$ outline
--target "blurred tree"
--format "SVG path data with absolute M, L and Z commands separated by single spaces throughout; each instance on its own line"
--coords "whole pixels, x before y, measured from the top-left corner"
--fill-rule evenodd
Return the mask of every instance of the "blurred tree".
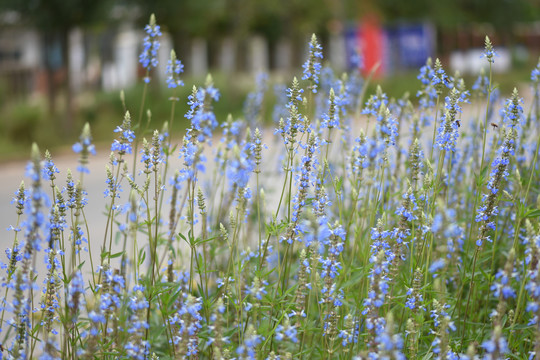
M 512 33 L 508 31 L 518 22 L 536 21 L 540 12 L 538 0 L 461 0 L 445 1 L 423 0 L 406 1 L 396 0 L 379 0 L 375 2 L 368 0 L 361 3 L 370 4 L 376 7 L 380 13 L 385 19 L 390 21 L 415 19 L 416 20 L 428 19 L 434 22 L 437 27 L 443 30 L 450 30 L 460 26 L 476 23 L 486 23 L 492 25 L 500 36 Z
M 41 33 L 45 56 L 44 61 L 47 75 L 49 107 L 50 114 L 55 114 L 56 110 L 55 104 L 58 87 L 54 79 L 54 72 L 60 66 L 64 71 L 63 82 L 61 86 L 65 89 L 66 103 L 66 110 L 62 127 L 69 135 L 74 127 L 72 123 L 73 115 L 73 95 L 70 88 L 69 63 L 69 34 L 74 28 L 88 26 L 104 19 L 107 8 L 112 5 L 112 0 L 3 0 L 0 4 L 0 11 L 5 10 L 16 11 L 21 17 L 23 24 L 34 27 Z M 53 55 L 60 44 L 60 61 L 55 61 Z

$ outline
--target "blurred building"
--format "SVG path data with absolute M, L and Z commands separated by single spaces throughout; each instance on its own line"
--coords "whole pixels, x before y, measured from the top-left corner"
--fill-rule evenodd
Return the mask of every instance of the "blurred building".
M 137 83 L 144 74 L 138 62 L 138 55 L 141 49 L 144 32 L 131 21 L 119 22 L 111 26 L 97 30 L 72 29 L 69 35 L 68 67 L 63 59 L 62 41 L 52 38 L 44 45 L 43 36 L 35 30 L 22 26 L 14 13 L 5 13 L 0 16 L 0 86 L 9 89 L 9 95 L 22 96 L 48 92 L 48 80 L 61 84 L 69 71 L 70 89 L 75 92 L 85 89 L 117 90 L 130 87 Z M 476 41 L 476 33 L 472 30 L 466 30 L 452 38 L 437 33 L 434 25 L 428 22 L 403 22 L 385 25 L 372 18 L 367 17 L 358 22 L 342 26 L 340 31 L 325 34 L 320 38 L 324 48 L 325 61 L 339 71 L 354 65 L 353 57 L 358 50 L 363 60 L 364 71 L 368 73 L 377 67 L 376 74 L 383 75 L 398 71 L 418 68 L 424 64 L 427 57 L 437 56 L 437 47 L 445 52 L 453 68 L 464 73 L 478 71 L 476 58 L 483 45 L 482 41 Z M 288 73 L 299 69 L 306 57 L 310 34 L 306 34 L 304 39 L 291 39 L 283 37 L 272 41 L 260 35 L 255 34 L 239 38 L 226 35 L 218 39 L 206 39 L 202 37 L 182 39 L 182 49 L 176 53 L 184 64 L 186 73 L 204 76 L 207 72 L 216 70 L 228 73 L 245 72 L 279 72 Z M 178 43 L 170 34 L 164 33 L 159 53 L 160 63 L 154 77 L 164 83 L 166 62 L 171 49 Z M 540 40 L 540 26 L 533 24 L 519 27 L 519 37 L 525 45 L 539 46 Z M 507 69 L 511 63 L 511 56 L 502 49 L 499 65 Z M 442 39 L 444 44 L 436 44 L 436 38 Z M 52 73 L 52 77 L 46 77 L 47 70 Z

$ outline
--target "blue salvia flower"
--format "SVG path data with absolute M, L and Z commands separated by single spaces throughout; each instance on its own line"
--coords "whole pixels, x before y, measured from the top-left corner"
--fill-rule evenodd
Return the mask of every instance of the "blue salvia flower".
M 178 354 L 185 354 L 185 356 L 197 356 L 199 344 L 199 332 L 202 327 L 202 317 L 200 314 L 202 307 L 202 300 L 191 295 L 184 295 L 185 298 L 180 309 L 171 319 L 171 325 L 179 326 L 179 330 L 173 341 L 174 344 L 181 347 Z
M 387 252 L 388 260 L 391 262 L 392 276 L 393 277 L 398 266 L 400 260 L 405 261 L 405 256 L 403 249 L 407 244 L 406 240 L 410 235 L 410 223 L 419 218 L 416 214 L 420 210 L 411 187 L 402 196 L 403 200 L 400 207 L 397 208 L 396 213 L 399 217 L 398 226 L 393 229 L 390 233 L 390 237 L 394 242 L 391 251 Z
M 224 327 L 226 323 L 224 316 L 226 310 L 226 306 L 224 304 L 223 297 L 220 296 L 214 304 L 213 309 L 214 310 L 210 318 L 211 326 L 213 331 L 208 340 L 206 345 L 211 345 L 217 357 L 221 359 L 221 350 L 223 347 L 224 343 L 228 341 L 227 337 L 224 336 Z
M 59 346 L 56 341 L 55 342 L 53 337 L 48 336 L 42 343 L 42 349 L 43 353 L 39 356 L 39 360 L 63 360 L 60 356 L 60 350 Z
M 530 269 L 527 274 L 529 279 L 525 287 L 529 295 L 529 301 L 526 307 L 527 312 L 531 313 L 531 317 L 528 325 L 534 326 L 534 335 L 537 339 L 540 334 L 540 273 L 539 269 L 540 255 L 540 235 L 535 235 L 529 242 L 527 250 L 526 249 L 527 255 L 526 262 Z M 540 344 L 536 342 L 535 348 L 528 359 L 533 359 L 535 354 L 540 354 Z
M 257 359 L 256 354 L 256 349 L 259 344 L 264 340 L 263 336 L 257 334 L 255 329 L 253 325 L 249 324 L 246 331 L 244 335 L 243 344 L 236 348 L 236 352 L 238 356 L 238 359 L 248 359 L 253 360 Z
M 21 181 L 21 183 L 13 198 L 11 202 L 11 204 L 15 204 L 17 216 L 23 215 L 25 206 L 29 193 L 25 188 L 24 181 Z
M 84 232 L 81 227 L 82 226 L 77 226 L 75 231 L 73 231 L 71 235 L 74 243 L 73 246 L 75 250 L 75 253 L 78 254 L 82 250 L 86 252 L 88 252 L 88 247 L 83 244 L 88 244 L 88 239 L 84 236 Z
M 487 95 L 488 91 L 489 81 L 489 79 L 485 73 L 485 72 L 484 68 L 481 68 L 480 73 L 472 87 L 473 92 L 484 95 Z
M 359 323 L 357 319 L 351 314 L 347 314 L 344 318 L 344 328 L 339 331 L 338 336 L 341 340 L 342 347 L 347 347 L 351 344 L 355 344 L 358 342 L 359 330 Z M 343 349 L 344 352 L 349 349 Z
M 491 338 L 488 340 L 482 343 L 481 346 L 485 351 L 485 355 L 481 358 L 484 360 L 498 360 L 506 358 L 505 355 L 510 352 L 507 341 L 502 334 L 502 329 L 500 325 L 496 325 Z
M 312 133 L 309 138 L 305 151 L 305 155 L 301 159 L 302 162 L 300 170 L 300 174 L 297 174 L 295 179 L 298 191 L 292 201 L 292 212 L 289 226 L 287 232 L 280 238 L 280 242 L 285 241 L 289 244 L 293 244 L 294 240 L 301 241 L 299 235 L 301 233 L 301 229 L 299 225 L 300 216 L 306 203 L 308 191 L 310 186 L 311 179 L 317 166 L 317 161 L 315 156 L 314 156 L 319 147 L 316 136 Z
M 457 220 L 457 212 L 452 209 L 446 209 L 445 214 L 447 220 L 446 225 L 443 230 L 443 236 L 447 239 L 446 246 L 447 244 L 446 258 L 450 261 L 454 262 L 455 261 L 461 262 L 460 253 L 463 248 L 463 245 L 465 236 L 465 232 L 462 226 L 458 225 Z
M 349 58 L 351 68 L 354 70 L 354 73 L 358 73 L 361 71 L 359 70 L 364 70 L 364 58 L 358 47 L 354 47 L 352 50 L 352 54 Z
M 393 316 L 389 313 L 388 317 L 380 332 L 378 332 L 374 340 L 376 351 L 374 348 L 369 354 L 368 359 L 374 360 L 383 359 L 407 360 L 402 351 L 404 343 L 400 334 L 393 334 L 394 328 Z
M 450 331 L 455 331 L 456 328 L 448 313 L 445 310 L 451 306 L 439 303 L 436 299 L 434 299 L 430 317 L 432 318 L 434 327 L 431 331 L 435 336 L 431 344 L 434 354 L 436 354 L 436 359 L 440 360 L 455 357 L 448 344 L 448 335 Z
M 536 116 L 540 113 L 540 109 L 539 108 L 540 104 L 538 103 L 540 100 L 540 58 L 539 61 L 536 67 L 532 70 L 531 75 L 532 86 L 534 94 L 534 100 L 537 102 L 533 105 L 536 107 Z
M 367 114 L 377 116 L 379 112 L 382 105 L 387 106 L 388 104 L 388 99 L 387 94 L 383 92 L 381 87 L 377 84 L 376 93 L 372 94 L 366 103 L 363 110 L 362 109 L 362 114 Z
M 188 104 L 191 107 L 185 117 L 191 121 L 191 125 L 187 132 L 188 139 L 193 138 L 202 143 L 208 141 L 212 136 L 212 131 L 217 127 L 218 123 L 213 110 L 212 102 L 219 100 L 220 95 L 219 91 L 214 86 L 212 78 L 209 74 L 208 76 L 204 88 L 198 89 L 194 86 L 192 93 L 188 98 Z
M 26 212 L 28 217 L 25 235 L 26 239 L 25 248 L 23 254 L 24 269 L 23 270 L 25 274 L 28 274 L 30 264 L 30 260 L 34 253 L 42 249 L 41 240 L 41 232 L 42 228 L 45 223 L 45 217 L 41 209 L 46 203 L 47 199 L 41 188 L 41 169 L 39 149 L 38 149 L 37 145 L 33 144 L 32 151 L 32 160 L 27 167 L 27 175 L 32 181 L 32 183 L 29 194 L 29 203 L 26 207 Z
M 98 350 L 98 343 L 103 337 L 102 327 L 104 326 L 107 320 L 103 313 L 99 309 L 99 304 L 96 304 L 95 308 L 89 311 L 87 316 L 89 325 L 85 330 L 81 332 L 81 338 L 86 341 L 86 347 L 82 353 L 77 355 L 86 358 L 90 358 L 94 357 Z
M 300 86 L 296 77 L 294 76 L 291 87 L 287 89 L 287 96 L 289 100 L 285 107 L 288 109 L 288 116 L 284 119 L 280 119 L 277 130 L 276 128 L 273 134 L 280 134 L 283 140 L 285 145 L 288 145 L 289 149 L 293 149 L 293 146 L 296 142 L 296 136 L 298 132 L 303 133 L 310 130 L 306 126 L 307 118 L 299 112 L 300 106 L 302 103 L 303 99 L 302 95 L 304 91 Z
M 402 196 L 403 201 L 401 205 L 396 210 L 395 214 L 399 216 L 403 217 L 403 221 L 410 222 L 418 219 L 417 213 L 419 209 L 415 196 L 411 187 Z
M 318 162 L 315 156 L 319 146 L 316 135 L 311 134 L 308 140 L 304 155 L 301 160 L 300 174 L 296 174 L 296 183 L 298 187 L 298 191 L 293 200 L 293 213 L 291 219 L 294 223 L 299 221 L 299 217 L 305 204 L 305 201 L 307 197 L 307 193 L 310 186 L 310 181 L 318 166 Z
M 279 123 L 280 119 L 285 119 L 288 115 L 288 111 L 286 106 L 288 102 L 287 92 L 287 88 L 285 84 L 276 84 L 273 89 L 275 98 L 275 103 L 272 114 L 272 117 L 275 124 Z
M 312 213 L 318 218 L 320 223 L 322 224 L 326 217 L 330 215 L 328 209 L 331 207 L 332 203 L 329 198 L 324 186 L 321 177 L 323 175 L 319 175 L 315 180 L 315 191 L 314 189 L 315 197 L 312 203 Z
M 494 296 L 498 298 L 498 303 L 496 309 L 493 310 L 490 316 L 493 320 L 493 325 L 501 325 L 502 318 L 505 313 L 508 299 L 512 298 L 516 298 L 517 295 L 513 287 L 513 281 L 514 277 L 519 282 L 519 273 L 515 271 L 514 264 L 515 252 L 513 248 L 512 248 L 508 256 L 504 269 L 499 269 L 495 276 L 495 279 L 490 289 L 493 291 Z
M 420 69 L 420 73 L 417 76 L 423 86 L 427 86 L 427 85 L 431 84 L 431 80 L 434 75 L 432 60 L 431 58 L 427 58 L 425 66 L 424 64 Z M 420 93 L 419 91 L 418 97 L 420 97 Z
M 50 334 L 57 335 L 58 333 L 54 326 L 54 322 L 59 320 L 57 314 L 60 308 L 59 297 L 58 291 L 61 285 L 61 280 L 60 276 L 61 270 L 61 265 L 56 256 L 56 250 L 54 247 L 49 247 L 44 251 L 48 254 L 45 257 L 45 262 L 47 269 L 47 274 L 44 281 L 43 291 L 43 297 L 40 305 L 43 317 L 42 316 L 41 324 L 43 327 L 46 334 L 45 339 L 46 344 L 44 349 L 49 353 L 54 353 L 54 345 L 50 336 Z
M 314 33 L 309 44 L 309 55 L 307 61 L 303 64 L 303 70 L 304 68 L 302 80 L 308 80 L 312 83 L 308 87 L 313 93 L 317 93 L 317 86 L 319 83 L 319 76 L 322 68 L 321 61 L 323 57 L 321 45 L 318 42 L 317 38 Z
M 45 160 L 44 162 L 42 172 L 43 170 L 43 179 L 48 179 L 51 183 L 51 185 L 54 189 L 54 181 L 56 178 L 56 174 L 60 173 L 59 169 L 57 168 L 52 159 L 50 152 L 47 149 L 45 152 Z
M 369 272 L 368 278 L 370 283 L 367 298 L 365 298 L 363 302 L 364 308 L 361 314 L 366 316 L 365 325 L 371 336 L 370 348 L 374 348 L 375 337 L 384 331 L 384 327 L 386 322 L 384 318 L 379 316 L 379 310 L 384 304 L 386 296 L 389 292 L 388 265 L 388 261 L 386 258 L 385 252 L 382 250 L 370 257 L 370 261 L 373 265 Z
M 159 165 L 164 162 L 164 155 L 162 146 L 163 136 L 161 136 L 158 130 L 154 130 L 152 138 L 152 146 L 151 149 L 146 139 L 143 139 L 143 148 L 140 152 L 142 153 L 140 162 L 145 163 L 145 170 L 142 171 L 148 175 L 151 171 L 156 172 L 159 170 Z
M 321 257 L 319 260 L 322 265 L 321 277 L 324 281 L 324 285 L 321 291 L 324 297 L 323 301 L 327 303 L 333 301 L 332 289 L 340 270 L 343 268 L 339 260 L 340 256 L 344 248 L 345 232 L 342 227 L 336 224 L 333 229 L 329 227 L 328 236 L 322 239 L 322 244 L 326 246 L 327 252 L 326 258 Z
M 460 99 L 459 92 L 455 87 L 450 91 L 450 95 L 446 97 L 446 105 L 445 103 L 446 110 L 444 115 L 442 116 L 441 121 L 436 138 L 436 145 L 441 149 L 448 151 L 456 152 L 456 145 L 459 134 L 458 132 L 460 120 L 457 115 L 461 113 L 461 108 L 459 105 Z
M 435 106 L 435 101 L 437 97 L 437 91 L 432 81 L 435 76 L 435 72 L 433 66 L 431 58 L 428 58 L 425 65 L 421 67 L 419 75 L 417 77 L 421 82 L 421 89 L 417 92 L 417 96 L 419 99 L 419 106 L 422 111 L 422 123 L 426 124 L 430 122 L 430 115 L 427 114 L 426 110 L 434 106 Z
M 356 144 L 353 148 L 351 155 L 350 168 L 352 177 L 359 183 L 363 180 L 363 170 L 369 167 L 369 144 L 365 135 L 362 129 L 360 131 L 360 136 L 355 139 Z
M 232 155 L 226 168 L 226 172 L 231 188 L 235 186 L 238 188 L 243 189 L 247 187 L 251 175 L 255 169 L 255 162 L 253 150 L 254 150 L 254 144 L 249 141 L 245 141 L 239 146 L 235 146 L 232 150 Z
M 8 277 L 6 281 L 1 283 L 1 287 L 5 287 L 10 281 L 15 273 L 17 267 L 17 263 L 22 260 L 22 256 L 21 252 L 22 248 L 18 238 L 18 233 L 22 230 L 17 224 L 15 227 L 11 225 L 7 230 L 13 230 L 15 233 L 15 238 L 13 244 L 13 248 L 6 248 L 5 252 L 8 260 L 8 265 L 0 263 L 2 269 L 6 268 Z M 16 211 L 19 218 L 23 215 L 29 192 L 25 188 L 24 181 L 22 181 L 11 202 L 11 204 L 15 203 Z M 0 308 L 2 308 L 5 303 L 6 299 L 5 299 L 0 302 Z M 0 324 L 0 333 L 1 329 L 2 324 Z
M 294 343 L 298 342 L 297 334 L 297 330 L 295 325 L 291 325 L 288 316 L 285 316 L 283 321 L 276 328 L 275 337 L 276 341 L 284 341 L 288 340 Z
M 147 340 L 143 340 L 145 332 L 149 327 L 149 326 L 146 320 L 146 314 L 149 303 L 144 297 L 143 292 L 143 287 L 139 286 L 135 286 L 129 297 L 128 308 L 130 313 L 129 318 L 129 326 L 126 331 L 129 335 L 129 339 L 124 346 L 127 355 L 132 359 L 142 360 L 147 358 L 149 353 L 149 345 Z
M 513 129 L 516 129 L 522 119 L 523 115 L 523 109 L 522 105 L 523 103 L 523 99 L 519 98 L 518 94 L 517 89 L 514 88 L 513 94 L 510 98 L 506 99 L 505 105 L 503 109 L 501 109 L 500 114 L 503 118 L 503 124 L 504 124 Z
M 331 88 L 335 88 L 336 89 L 340 87 L 340 80 L 336 78 L 336 77 L 332 68 L 327 66 L 326 66 L 321 69 L 320 76 L 320 91 L 321 89 L 323 94 L 329 94 Z
M 88 162 L 88 154 L 96 155 L 95 147 L 92 143 L 92 139 L 90 131 L 90 127 L 88 123 L 86 123 L 83 129 L 80 137 L 78 142 L 74 144 L 72 148 L 74 152 L 80 154 L 79 161 L 79 165 L 77 168 L 78 171 L 82 173 L 89 173 L 89 170 L 87 166 Z
M 41 210 L 45 204 L 45 195 L 41 188 L 41 178 L 42 172 L 40 154 L 37 145 L 34 143 L 32 147 L 31 161 L 27 164 L 26 173 L 32 183 L 29 194 L 29 203 L 25 208 L 27 217 L 25 235 L 25 242 L 22 251 L 21 266 L 16 273 L 16 278 L 12 280 L 14 283 L 7 285 L 15 290 L 14 297 L 12 305 L 14 317 L 13 322 L 15 330 L 15 336 L 10 350 L 14 358 L 26 358 L 27 355 L 25 350 L 29 335 L 32 330 L 30 321 L 31 307 L 31 299 L 24 294 L 34 288 L 35 283 L 31 280 L 32 262 L 37 252 L 41 250 L 42 246 L 42 232 L 45 221 L 45 217 Z
M 409 165 L 406 170 L 409 172 L 411 181 L 414 185 L 415 189 L 417 183 L 420 178 L 420 175 L 423 169 L 424 165 L 423 161 L 424 159 L 424 154 L 421 148 L 419 143 L 418 138 L 415 138 L 411 145 L 409 152 Z
M 340 101 L 339 97 L 336 96 L 333 87 L 330 90 L 328 101 L 328 112 L 322 115 L 322 122 L 321 126 L 330 129 L 335 128 L 333 127 L 339 128 L 340 122 L 340 118 L 339 109 L 337 109 L 337 105 Z M 328 139 L 329 143 L 331 139 Z
M 116 198 L 120 198 L 120 193 L 123 191 L 120 184 L 117 180 L 117 179 L 113 174 L 109 166 L 106 166 L 106 173 L 107 178 L 106 180 L 107 188 L 104 192 L 104 196 L 107 197 Z M 113 210 L 117 209 L 117 207 L 118 206 L 113 204 Z
M 75 209 L 77 205 L 76 192 L 77 192 L 76 185 L 74 181 L 72 173 L 70 169 L 67 170 L 66 181 L 66 185 L 63 189 L 64 194 L 65 193 L 67 197 L 66 202 L 66 206 L 70 209 Z
M 482 56 L 486 58 L 490 64 L 494 63 L 494 57 L 497 56 L 498 56 L 495 51 L 490 40 L 488 36 L 486 36 L 485 39 L 485 48 L 484 52 Z
M 256 276 L 253 280 L 252 285 L 246 287 L 246 293 L 251 295 L 258 300 L 262 300 L 263 295 L 267 295 L 267 291 L 265 287 L 269 284 L 266 280 L 261 280 L 257 277 Z M 254 253 L 252 257 L 257 257 L 257 254 Z
M 417 312 L 420 308 L 420 310 L 427 311 L 423 303 L 424 302 L 423 295 L 421 291 L 421 286 L 423 274 L 421 269 L 417 268 L 414 273 L 413 286 L 407 290 L 407 298 L 405 303 L 405 307 L 410 308 L 413 312 Z
M 204 163 L 206 159 L 202 154 L 202 148 L 196 144 L 190 141 L 184 137 L 184 144 L 180 151 L 180 157 L 184 159 L 184 164 L 185 168 L 181 170 L 182 180 L 190 179 L 195 180 L 195 174 L 197 171 L 204 172 L 205 168 Z
M 117 311 L 122 307 L 122 301 L 125 284 L 124 278 L 119 274 L 118 270 L 112 271 L 108 265 L 102 266 L 102 282 L 103 286 L 99 304 L 100 313 L 104 315 L 106 319 L 109 319 L 107 329 L 105 329 L 107 335 L 114 331 L 114 321 L 110 321 L 116 316 Z
M 531 75 L 531 80 L 534 84 L 538 85 L 536 84 L 540 83 L 540 60 L 536 67 L 532 70 Z
M 492 289 L 494 297 L 501 297 L 504 299 L 515 298 L 517 294 L 515 290 L 512 287 L 511 281 L 513 278 L 517 278 L 517 273 L 512 268 L 509 274 L 508 269 L 504 269 L 499 269 L 495 275 L 495 280 L 491 286 L 491 291 Z
M 323 238 L 321 242 L 326 248 L 327 253 L 325 258 L 321 257 L 318 259 L 322 266 L 320 278 L 323 280 L 323 286 L 321 290 L 322 298 L 320 303 L 326 306 L 324 316 L 324 331 L 323 335 L 332 338 L 337 330 L 337 317 L 338 309 L 342 304 L 342 291 L 338 291 L 337 286 L 337 278 L 342 267 L 341 263 L 339 260 L 344 248 L 345 232 L 341 226 L 336 223 L 333 227 L 327 229 L 328 235 Z
M 360 104 L 360 97 L 356 94 L 360 94 L 364 86 L 365 82 L 360 73 L 357 71 L 350 74 L 345 82 L 345 87 L 346 91 L 344 93 L 348 95 L 342 98 L 347 99 L 346 102 L 348 104 L 350 113 L 354 113 L 358 108 Z
M 451 80 L 445 72 L 439 59 L 437 58 L 435 61 L 433 75 L 431 79 L 431 82 L 435 89 L 438 95 L 442 94 L 443 88 L 451 86 Z
M 268 74 L 264 73 L 259 73 L 256 78 L 255 91 L 251 92 L 248 94 L 244 103 L 244 113 L 247 124 L 253 128 L 260 121 L 260 117 L 265 94 L 267 90 L 268 86 Z
M 139 61 L 145 70 L 146 68 L 147 73 L 153 68 L 157 67 L 158 63 L 158 50 L 160 46 L 158 39 L 162 34 L 160 30 L 160 26 L 156 24 L 156 20 L 154 14 L 151 14 L 149 24 L 145 26 L 145 31 L 147 35 L 143 38 L 143 49 L 139 57 Z M 144 83 L 150 83 L 150 78 L 148 75 L 144 77 Z
M 377 152 L 383 156 L 379 159 L 383 163 L 388 162 L 388 150 L 391 145 L 395 145 L 396 138 L 397 134 L 397 129 L 396 120 L 394 116 L 390 114 L 390 112 L 386 105 L 381 104 L 377 116 L 376 130 L 378 135 L 378 141 Z
M 125 114 L 122 124 L 113 131 L 116 133 L 120 133 L 119 139 L 115 139 L 111 147 L 111 151 L 116 152 L 121 156 L 132 153 L 132 144 L 135 138 L 135 134 L 131 128 L 131 117 L 128 111 Z
M 372 255 L 375 256 L 381 251 L 382 251 L 388 255 L 390 255 L 389 251 L 391 247 L 388 242 L 387 238 L 390 238 L 391 232 L 387 230 L 383 230 L 383 225 L 381 219 L 377 219 L 377 226 L 371 229 L 371 237 L 372 243 L 370 246 Z
M 82 273 L 79 269 L 73 273 L 68 288 L 67 304 L 69 309 L 70 309 L 71 323 L 76 324 L 78 320 L 78 316 L 80 312 L 84 307 L 85 303 L 85 285 Z
M 476 222 L 480 222 L 480 233 L 476 243 L 478 247 L 482 246 L 484 240 L 491 241 L 487 234 L 489 230 L 495 230 L 495 225 L 494 218 L 498 213 L 497 205 L 498 203 L 498 195 L 502 181 L 506 180 L 508 176 L 508 167 L 510 163 L 510 157 L 514 155 L 515 145 L 517 134 L 516 128 L 523 114 L 523 110 L 521 106 L 521 101 L 515 88 L 513 94 L 507 102 L 504 115 L 508 122 L 503 142 L 499 149 L 497 158 L 493 161 L 491 174 L 487 185 L 488 193 L 483 195 L 482 201 L 482 205 L 478 208 L 476 216 Z
M 171 50 L 170 58 L 168 61 L 166 68 L 166 74 L 167 78 L 166 80 L 168 88 L 176 88 L 184 85 L 184 83 L 179 77 L 184 70 L 184 66 L 181 61 L 177 59 L 175 51 Z
M 446 262 L 444 258 L 439 258 L 432 262 L 429 268 L 429 272 L 433 274 L 433 278 L 436 278 L 438 275 L 439 270 L 444 269 L 446 265 Z
M 307 249 L 302 249 L 299 256 L 298 279 L 296 293 L 295 303 L 296 307 L 292 312 L 288 314 L 288 317 L 292 317 L 297 316 L 297 323 L 299 327 L 301 323 L 301 318 L 306 317 L 305 310 L 306 305 L 305 301 L 308 289 L 311 289 L 311 283 L 308 283 L 308 277 L 311 272 L 311 267 L 306 250 Z M 309 250 L 312 251 L 313 249 Z

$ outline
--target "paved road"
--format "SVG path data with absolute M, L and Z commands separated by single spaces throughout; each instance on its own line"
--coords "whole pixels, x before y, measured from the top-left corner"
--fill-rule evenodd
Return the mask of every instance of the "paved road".
M 85 208 L 85 214 L 89 227 L 91 247 L 96 260 L 99 253 L 105 230 L 107 217 L 104 213 L 106 206 L 110 199 L 105 197 L 103 193 L 106 188 L 106 175 L 105 166 L 108 162 L 109 149 L 105 147 L 98 150 L 96 156 L 91 156 L 89 166 L 90 174 L 85 174 L 84 181 L 84 187 L 88 194 L 88 203 Z M 30 186 L 30 180 L 25 177 L 25 168 L 28 162 L 11 162 L 0 164 L 0 215 L 0 261 L 5 262 L 4 249 L 12 246 L 14 232 L 5 230 L 11 225 L 16 226 L 17 218 L 14 204 L 10 204 L 21 181 L 24 180 L 26 187 Z M 278 157 L 281 152 L 277 150 L 284 145 L 276 146 L 272 134 L 272 130 L 268 128 L 265 132 L 264 142 L 274 150 L 263 150 L 263 160 L 267 168 L 273 168 L 265 173 L 266 192 L 271 194 L 271 187 L 276 184 Z M 53 159 L 60 172 L 57 176 L 56 183 L 60 189 L 65 185 L 67 170 L 72 169 L 75 180 L 79 175 L 75 170 L 78 164 L 78 155 L 71 152 L 67 152 L 59 154 L 52 154 Z M 208 180 L 215 166 L 213 161 L 214 157 L 213 152 L 219 140 L 217 137 L 213 142 L 214 146 L 210 149 L 205 149 L 207 173 L 200 176 L 200 182 L 203 183 Z M 175 169 L 180 169 L 183 163 L 174 155 L 169 162 L 170 166 L 169 175 L 173 174 Z M 120 203 L 124 204 L 128 202 L 128 194 L 123 193 Z M 165 205 L 163 215 L 167 216 L 169 207 Z M 50 194 L 50 188 L 48 183 L 43 186 Z M 170 196 L 170 189 L 168 185 L 166 199 Z M 131 169 L 132 160 L 128 158 L 127 162 Z M 130 188 L 128 184 L 124 182 L 124 189 Z

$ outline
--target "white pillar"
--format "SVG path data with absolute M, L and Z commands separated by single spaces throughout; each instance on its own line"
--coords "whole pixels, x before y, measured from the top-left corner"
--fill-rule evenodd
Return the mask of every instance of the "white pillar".
M 134 30 L 124 30 L 117 35 L 115 46 L 114 61 L 114 70 L 116 74 L 115 79 L 116 77 L 117 83 L 115 84 L 111 84 L 114 88 L 119 89 L 127 88 L 133 86 L 137 81 L 137 72 L 139 56 L 138 49 L 140 38 Z
M 191 73 L 196 76 L 205 76 L 208 72 L 208 68 L 207 43 L 205 39 L 201 38 L 196 38 L 192 40 L 191 59 L 190 66 L 191 64 Z
M 269 67 L 268 60 L 268 45 L 266 39 L 261 36 L 254 36 L 250 38 L 248 50 L 248 69 L 254 74 L 262 72 L 267 72 Z
M 219 59 L 219 66 L 220 70 L 226 73 L 233 73 L 236 69 L 236 43 L 233 38 L 227 37 L 222 40 L 220 44 Z
M 346 52 L 345 38 L 343 34 L 337 33 L 339 34 L 331 34 L 329 41 L 329 50 L 328 54 L 329 60 L 331 64 L 334 69 L 340 72 L 346 69 L 347 65 Z
M 30 30 L 28 31 L 23 31 L 22 34 L 13 36 L 13 39 L 19 39 L 15 40 L 20 44 L 21 53 L 20 64 L 25 67 L 32 68 L 36 68 L 40 65 L 41 61 L 41 46 L 40 42 L 39 35 L 36 31 Z
M 83 31 L 79 28 L 75 28 L 68 34 L 69 50 L 69 64 L 70 80 L 69 89 L 75 92 L 79 92 L 83 87 L 85 75 L 84 70 L 85 53 Z
M 277 42 L 274 57 L 275 55 L 275 62 L 277 70 L 287 72 L 291 70 L 292 64 L 292 46 L 291 42 L 287 39 L 282 38 Z

